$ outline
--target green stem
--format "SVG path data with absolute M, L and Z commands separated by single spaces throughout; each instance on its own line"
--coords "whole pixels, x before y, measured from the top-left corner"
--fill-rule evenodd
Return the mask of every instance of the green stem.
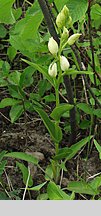
M 56 101 L 56 107 L 58 107 L 60 102 L 59 101 L 59 89 L 57 85 L 55 89 Z M 58 153 L 59 147 L 59 143 L 55 143 L 55 149 L 56 155 Z M 58 125 L 59 127 L 59 121 L 57 121 L 55 122 L 56 128 L 56 130 Z
M 56 107 L 59 106 L 59 89 L 57 88 L 55 89 L 56 99 Z
M 91 122 L 90 127 L 89 136 L 93 135 L 92 134 L 92 128 L 94 120 L 94 116 L 92 115 L 91 115 Z M 87 156 L 87 161 L 91 151 L 91 147 L 90 142 L 91 144 L 90 139 L 88 143 Z
M 53 173 L 55 182 L 56 182 L 57 184 L 59 175 L 58 166 L 58 161 L 53 161 L 52 164 Z M 55 80 L 55 88 L 56 102 L 56 107 L 58 107 L 60 102 L 59 99 L 59 86 L 57 82 L 56 81 L 58 80 Z M 57 156 L 59 149 L 59 143 L 55 143 L 55 153 Z M 59 126 L 59 121 L 57 121 L 56 120 L 55 125 L 57 131 L 57 127 Z

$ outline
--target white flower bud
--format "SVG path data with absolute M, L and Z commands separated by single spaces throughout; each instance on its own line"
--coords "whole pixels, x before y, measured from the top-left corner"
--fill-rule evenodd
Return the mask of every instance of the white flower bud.
M 65 4 L 61 12 L 66 16 L 64 17 L 68 17 L 69 15 L 69 10 Z
M 48 70 L 48 74 L 52 77 L 53 77 L 53 78 L 57 76 L 57 64 L 55 63 L 51 63 Z
M 77 41 L 81 34 L 77 33 L 72 35 L 68 38 L 67 44 L 68 43 L 70 45 L 72 45 Z
M 56 19 L 56 24 L 59 29 L 62 29 L 64 25 L 65 27 L 67 20 L 69 16 L 69 10 L 66 5 L 65 5 L 61 11 L 58 15 Z
M 56 20 L 56 24 L 59 29 L 60 29 L 64 28 L 62 27 L 65 26 L 65 15 L 60 12 L 57 17 Z
M 68 26 L 72 26 L 72 18 L 73 17 L 69 16 L 67 21 L 68 25 Z
M 58 51 L 58 45 L 56 41 L 55 41 L 53 37 L 52 36 L 49 40 L 48 44 L 48 48 L 50 52 L 52 55 L 56 55 Z
M 68 70 L 70 66 L 69 62 L 65 56 L 60 56 L 60 62 L 61 70 L 64 71 Z
M 69 36 L 69 32 L 67 28 L 65 26 L 63 29 L 63 32 L 61 36 L 61 41 L 67 41 L 67 40 Z

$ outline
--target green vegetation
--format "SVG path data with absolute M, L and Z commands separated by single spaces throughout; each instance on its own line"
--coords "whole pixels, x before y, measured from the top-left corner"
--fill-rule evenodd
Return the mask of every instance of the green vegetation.
M 0 58 L 0 89 L 1 93 L 0 110 L 1 115 L 8 121 L 10 125 L 15 126 L 19 123 L 22 117 L 27 135 L 27 131 L 28 115 L 30 115 L 30 119 L 33 123 L 33 116 L 37 116 L 48 134 L 48 138 L 52 144 L 55 153 L 50 157 L 48 163 L 46 157 L 44 166 L 40 163 L 40 159 L 36 156 L 31 155 L 24 151 L 16 151 L 3 148 L 0 147 L 0 199 L 31 199 L 31 191 L 36 192 L 35 200 L 74 200 L 79 199 L 96 200 L 101 199 L 101 173 L 94 172 L 92 176 L 87 170 L 87 162 L 92 155 L 92 151 L 96 151 L 100 166 L 101 152 L 101 61 L 101 5 L 100 1 L 80 0 L 82 1 L 74 0 L 37 0 L 33 1 L 23 0 L 0 0 L 0 38 L 1 42 L 0 47 L 1 51 Z M 22 177 L 22 183 L 23 187 L 14 189 L 8 181 L 4 184 L 4 178 L 6 170 L 9 165 L 9 160 L 16 161 L 16 168 Z M 29 164 L 43 173 L 43 180 L 38 185 L 34 184 L 36 176 L 32 176 Z M 75 163 L 77 159 L 77 166 L 74 172 L 74 181 L 67 178 L 71 175 L 68 170 L 69 162 Z M 78 169 L 80 160 L 85 163 L 85 169 L 79 174 Z M 63 177 L 69 181 L 65 187 L 62 183 Z

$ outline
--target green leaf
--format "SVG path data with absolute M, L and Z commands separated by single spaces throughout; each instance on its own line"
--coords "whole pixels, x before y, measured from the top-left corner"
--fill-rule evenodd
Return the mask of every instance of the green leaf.
M 20 83 L 19 84 L 21 88 L 30 87 L 28 86 L 32 85 L 33 81 L 33 77 L 31 76 L 35 73 L 35 69 L 33 67 L 29 66 L 26 68 L 25 69 L 21 75 L 20 78 Z
M 37 197 L 37 200 L 48 200 L 48 194 L 46 193 L 41 193 L 43 194 L 39 194 Z
M 30 100 L 34 101 L 34 100 L 38 102 L 39 100 L 40 102 L 40 95 L 36 93 L 30 93 Z M 42 106 L 41 105 L 41 107 L 42 107 Z
M 3 76 L 6 77 L 8 76 L 10 69 L 10 65 L 6 60 L 4 63 L 3 61 L 2 68 Z
M 0 25 L 0 38 L 4 38 L 6 36 L 7 32 L 6 28 L 1 24 Z
M 24 111 L 23 105 L 19 105 L 17 104 L 13 106 L 12 106 L 9 114 L 11 119 L 11 123 L 13 123 L 21 116 Z
M 13 85 L 19 85 L 21 73 L 17 71 L 14 71 L 12 74 L 11 72 L 8 78 L 9 83 Z
M 12 12 L 12 6 L 15 1 L 16 0 L 0 0 L 0 23 L 11 24 L 12 24 L 16 21 L 15 20 L 14 16 Z
M 0 162 L 2 160 L 6 153 L 6 151 L 4 149 L 0 154 Z
M 38 113 L 43 121 L 43 122 L 45 125 L 51 136 L 55 142 L 59 143 L 61 141 L 62 137 L 62 132 L 60 127 L 55 125 L 55 123 L 51 121 L 49 117 L 48 116 L 45 111 L 44 111 L 40 108 L 38 108 L 34 106 L 33 108 L 34 108 L 37 113 L 38 111 Z
M 0 200 L 10 200 L 9 196 L 8 198 L 5 192 L 0 192 Z
M 80 149 L 86 145 L 90 140 L 92 137 L 93 136 L 89 136 L 85 138 L 75 144 L 74 144 L 68 149 L 72 151 L 71 152 L 67 157 L 66 159 L 69 160 L 75 156 L 80 150 Z
M 84 18 L 86 12 L 88 7 L 87 0 L 81 0 L 83 1 L 75 0 L 66 0 L 58 1 L 60 0 L 55 0 L 56 5 L 59 11 L 63 8 L 64 4 L 65 5 L 69 8 L 70 14 L 71 18 L 72 16 L 73 23 Z
M 80 126 L 81 129 L 86 129 L 90 127 L 91 121 L 90 121 L 86 119 L 84 120 L 82 120 L 82 121 L 79 126 Z
M 59 186 L 58 186 L 53 182 L 49 182 L 48 186 L 47 187 L 47 191 L 49 199 L 50 200 L 70 200 L 70 196 L 60 189 Z
M 25 40 L 29 38 L 33 38 L 34 39 L 37 33 L 37 31 L 39 27 L 39 26 L 43 19 L 43 15 L 41 10 L 37 1 L 31 6 L 33 7 L 29 8 L 28 9 L 26 13 L 26 17 L 24 18 L 25 22 L 25 24 L 23 28 L 21 30 L 20 35 L 21 33 L 21 37 L 24 41 Z
M 33 58 L 33 55 L 35 51 L 36 44 L 36 40 L 37 38 L 39 42 L 38 47 L 40 43 L 39 36 L 37 34 L 38 29 L 43 19 L 43 15 L 38 3 L 36 0 L 32 6 L 33 7 L 28 7 L 28 9 L 24 18 L 18 21 L 13 29 L 10 33 L 10 43 L 15 49 L 20 51 L 23 54 L 31 58 Z
M 8 106 L 13 106 L 19 103 L 21 101 L 11 98 L 6 98 L 2 99 L 2 101 L 0 103 L 0 108 L 4 108 Z
M 7 163 L 7 161 L 5 160 L 3 160 L 0 165 L 0 176 L 3 174 L 5 167 Z
M 0 69 L 2 69 L 2 64 L 3 66 L 4 61 L 0 59 Z
M 98 176 L 96 177 L 89 183 L 92 188 L 96 191 L 98 190 L 101 185 L 101 176 Z M 100 191 L 99 192 L 100 194 Z
M 84 74 L 90 74 L 88 75 L 95 74 L 93 72 L 89 71 L 84 71 L 86 70 L 82 71 L 78 71 L 71 69 L 66 72 L 67 75 L 71 75 Z
M 82 1 L 74 0 L 68 0 L 67 4 L 66 4 L 69 9 L 70 13 L 71 18 L 72 16 L 73 23 L 79 20 L 84 19 L 86 11 L 87 11 L 88 5 L 88 1 L 86 0 L 80 0 Z
M 61 149 L 60 148 L 58 153 L 54 158 L 54 160 L 59 160 L 65 158 L 67 159 L 65 160 L 70 160 L 72 158 L 79 152 L 81 148 L 89 142 L 92 137 L 93 136 L 90 136 L 86 138 L 84 139 L 83 139 L 75 144 L 73 144 L 70 148 L 66 147 Z
M 85 182 L 86 181 L 78 181 L 80 182 L 72 181 L 74 182 L 69 182 L 68 185 L 67 189 L 70 191 L 74 191 L 76 193 L 85 194 L 92 195 L 96 195 L 100 193 L 96 190 L 94 189 L 93 189 L 91 185 L 90 184 Z
M 37 64 L 24 59 L 21 60 L 33 67 L 45 76 L 47 80 L 51 83 L 52 86 L 54 86 L 54 84 L 53 80 L 49 74 L 48 73 L 48 69 L 47 69 L 42 66 Z
M 15 82 L 15 85 L 9 84 L 8 87 L 9 92 L 12 97 L 19 99 L 25 99 L 25 94 L 22 88 L 20 88 Z M 12 83 L 14 81 L 12 78 Z M 17 83 L 17 80 L 16 81 Z
M 54 175 L 53 174 L 52 165 L 50 165 L 52 164 L 48 165 L 45 171 L 45 180 L 47 180 L 48 181 L 53 179 Z
M 14 47 L 10 46 L 7 50 L 7 54 L 9 58 L 10 62 L 11 60 L 12 62 L 15 57 L 17 53 L 16 49 Z
M 93 114 L 93 110 L 90 106 L 89 104 L 84 103 L 80 103 L 76 105 L 78 106 L 77 107 L 81 110 L 87 114 L 92 115 Z
M 73 107 L 73 105 L 69 104 L 61 104 L 57 107 L 55 107 L 50 116 L 57 121 L 61 119 L 60 118 L 62 115 L 63 114 L 68 111 L 70 111 Z
M 65 147 L 61 149 L 59 149 L 58 153 L 54 158 L 54 160 L 60 160 L 66 158 L 71 154 L 72 154 L 72 150 L 70 148 L 66 147 Z
M 49 103 L 55 101 L 56 101 L 55 96 L 53 93 L 50 93 L 50 95 L 47 95 L 42 98 L 43 99 L 45 100 L 45 103 Z
M 44 96 L 44 93 L 49 90 L 50 90 L 52 86 L 51 85 L 46 79 L 43 79 L 39 81 L 38 86 L 38 90 L 40 97 Z
M 58 0 L 54 0 L 55 3 L 57 8 L 58 8 L 59 11 L 62 9 L 65 4 L 67 4 L 68 0 L 64 0 L 60 1 Z
M 38 159 L 33 156 L 26 153 L 20 152 L 11 152 L 13 153 L 8 153 L 4 156 L 7 157 L 9 157 L 19 159 L 24 160 L 28 162 L 32 163 L 36 165 L 38 164 Z
M 101 23 L 101 6 L 98 4 L 94 4 L 91 8 L 91 17 L 93 21 L 95 28 L 98 29 L 100 27 Z
M 12 10 L 13 12 L 13 14 L 16 20 L 19 19 L 22 14 L 22 9 L 20 7 Z
M 59 165 L 60 169 L 63 169 L 63 171 L 67 172 L 66 163 L 65 161 L 61 161 L 61 163 Z
M 101 118 L 101 109 L 95 109 L 93 112 L 93 114 L 97 116 L 99 118 Z
M 23 182 L 26 186 L 26 184 L 29 174 L 28 169 L 24 164 L 17 162 L 16 163 L 16 164 L 20 169 L 22 173 L 23 177 Z M 33 181 L 31 175 L 30 175 L 28 183 L 28 185 L 30 188 L 33 184 Z
M 48 182 L 44 182 L 44 183 L 38 185 L 31 188 L 27 188 L 27 190 L 36 191 L 40 191 L 40 189 Z
M 99 157 L 101 160 L 101 147 L 95 139 L 94 138 L 94 143 L 96 148 L 99 153 Z

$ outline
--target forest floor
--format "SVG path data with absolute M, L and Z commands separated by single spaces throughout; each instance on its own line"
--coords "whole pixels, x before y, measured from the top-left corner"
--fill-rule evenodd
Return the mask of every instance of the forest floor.
M 5 150 L 8 152 L 16 151 L 23 152 L 28 152 L 38 158 L 40 162 L 39 163 L 43 170 L 45 170 L 48 164 L 50 164 L 50 160 L 54 154 L 55 151 L 54 146 L 41 120 L 36 115 L 36 117 L 30 120 L 29 117 L 27 123 L 23 123 L 22 119 L 17 123 L 13 124 L 9 123 L 3 116 L 0 122 L 1 126 L 0 133 L 0 151 Z M 85 150 L 84 148 L 82 153 L 81 151 L 77 156 L 66 163 L 67 172 L 64 172 L 63 176 L 61 176 L 62 178 L 61 185 L 62 187 L 66 187 L 69 181 L 77 180 L 81 178 L 85 179 L 89 181 L 89 177 L 90 177 L 100 172 L 101 172 L 101 162 L 98 155 L 97 151 L 93 149 L 92 154 L 91 152 L 90 156 L 86 162 L 85 157 Z M 19 171 L 18 167 L 16 166 L 16 162 L 17 160 L 9 158 L 7 164 L 6 169 L 3 175 L 3 184 L 6 188 L 8 191 L 13 190 L 18 198 L 22 199 L 23 194 L 23 190 L 20 189 L 26 187 L 23 183 L 22 175 Z M 34 166 L 30 164 L 30 169 L 34 184 L 34 186 L 43 183 L 45 180 L 44 174 L 41 170 Z M 38 195 L 39 192 L 31 191 L 30 196 L 28 192 L 26 195 L 26 199 L 36 199 Z M 65 140 L 63 140 L 63 145 L 67 147 L 67 141 L 65 135 Z M 79 195 L 80 196 L 76 199 L 88 199 L 88 197 L 82 197 Z M 45 192 L 45 188 L 40 190 L 43 194 Z M 0 188 L 0 191 L 2 191 L 2 188 Z M 13 199 L 17 199 L 14 196 Z M 27 165 L 26 163 L 25 161 L 25 165 Z

